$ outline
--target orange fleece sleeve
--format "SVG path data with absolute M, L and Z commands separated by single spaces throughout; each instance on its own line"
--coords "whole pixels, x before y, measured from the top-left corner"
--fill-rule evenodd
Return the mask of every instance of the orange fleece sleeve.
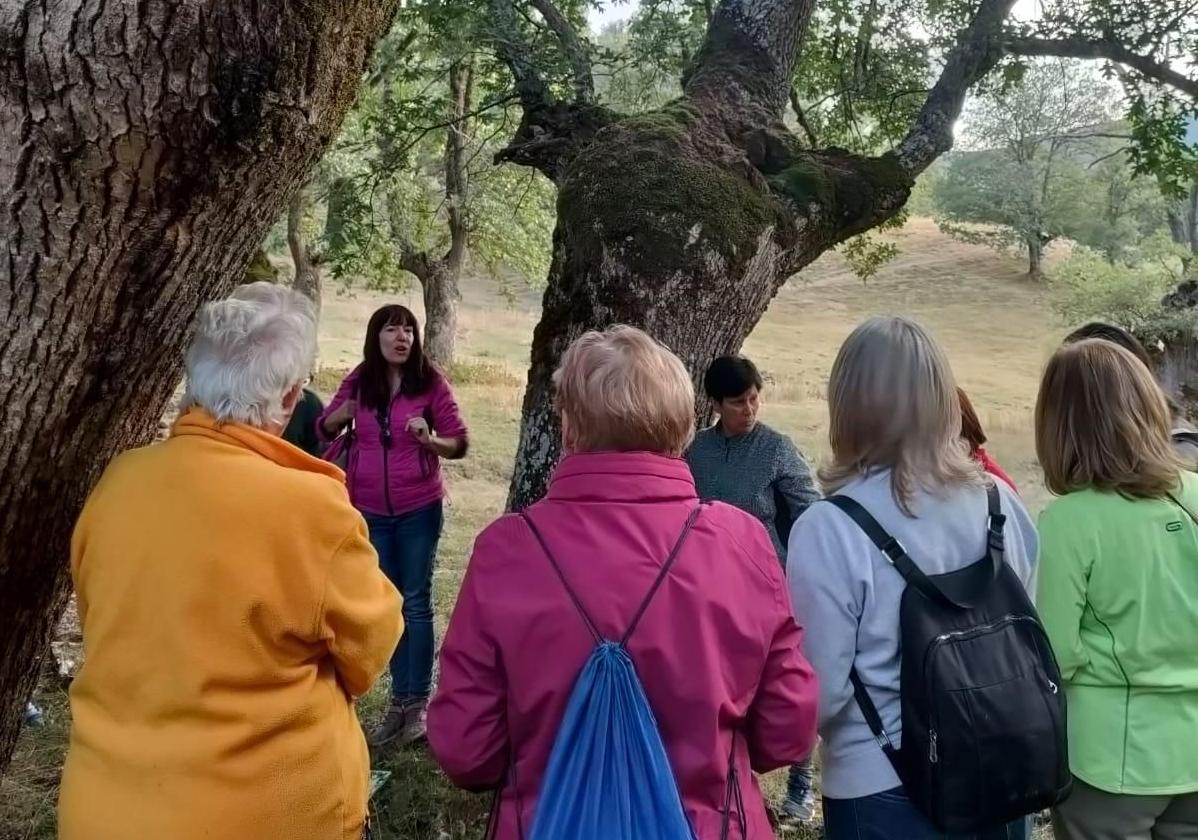
M 318 620 L 318 636 L 326 641 L 341 683 L 352 697 L 357 697 L 366 693 L 383 672 L 402 634 L 401 596 L 380 569 L 376 552 L 368 540 L 365 522 L 359 518 L 356 526 L 334 553 L 326 582 L 324 596 Z

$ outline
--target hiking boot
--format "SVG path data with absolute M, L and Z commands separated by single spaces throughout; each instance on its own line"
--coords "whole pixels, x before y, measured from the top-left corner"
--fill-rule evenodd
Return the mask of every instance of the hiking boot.
M 388 709 L 382 721 L 369 731 L 367 739 L 370 746 L 377 749 L 390 744 L 402 735 L 406 730 L 408 715 L 408 704 L 393 700 Z
M 809 788 L 797 798 L 788 796 L 783 803 L 781 809 L 781 817 L 784 825 L 808 825 L 814 821 L 816 806 L 814 791 Z
M 421 742 L 427 739 L 427 698 L 409 703 L 406 707 L 405 724 L 399 736 L 399 745 L 405 746 Z

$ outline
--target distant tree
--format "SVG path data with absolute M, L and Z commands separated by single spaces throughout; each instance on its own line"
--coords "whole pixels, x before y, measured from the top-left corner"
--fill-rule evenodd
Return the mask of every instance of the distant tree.
M 1057 60 L 1029 65 L 1017 81 L 996 88 L 977 98 L 965 111 L 967 139 L 974 148 L 987 151 L 951 156 L 944 177 L 937 183 L 935 196 L 942 229 L 958 238 L 1000 247 L 1018 246 L 1028 254 L 1028 274 L 1035 279 L 1042 278 L 1044 248 L 1056 238 L 1077 234 L 1086 219 L 1087 179 L 1070 148 L 1110 133 L 1114 92 L 1095 72 L 1074 62 Z
M 552 219 L 552 186 L 538 174 L 496 167 L 492 159 L 514 130 L 508 71 L 492 56 L 471 48 L 481 24 L 478 6 L 463 2 L 413 4 L 400 13 L 395 28 L 380 47 L 372 73 L 340 139 L 321 166 L 329 187 L 325 248 L 334 274 L 344 282 L 363 281 L 372 288 L 403 288 L 411 276 L 420 284 L 425 310 L 425 346 L 431 358 L 445 366 L 455 359 L 457 312 L 462 274 L 469 264 L 495 278 L 500 292 L 507 291 L 513 278 L 538 284 L 548 265 Z

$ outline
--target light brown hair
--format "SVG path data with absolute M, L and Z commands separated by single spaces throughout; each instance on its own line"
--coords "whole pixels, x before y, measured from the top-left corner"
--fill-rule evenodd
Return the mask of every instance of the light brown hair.
M 936 494 L 955 485 L 980 484 L 984 481 L 980 466 L 970 457 L 966 443 L 961 439 L 961 411 L 956 384 L 946 356 L 934 339 L 919 324 L 901 317 L 877 317 L 862 323 L 844 342 L 831 370 L 828 395 L 832 460 L 819 471 L 825 489 L 831 494 L 852 480 L 882 469 L 890 469 L 892 492 L 898 507 L 909 516 L 915 515 L 911 505 L 917 487 Z
M 565 353 L 554 376 L 556 409 L 563 414 L 575 451 L 644 451 L 680 456 L 693 440 L 695 425 L 695 397 L 693 383 L 684 365 L 673 353 L 639 329 L 627 326 L 616 326 L 602 332 L 590 332 L 577 339 Z
M 1129 351 L 1108 341 L 1090 339 L 1063 346 L 1051 358 L 1044 373 L 1035 410 L 1036 449 L 1048 489 L 1058 496 L 1086 488 L 1117 492 L 1128 497 L 1159 498 L 1178 488 L 1184 466 L 1175 452 L 1171 436 L 1171 417 L 1165 396 L 1147 367 Z

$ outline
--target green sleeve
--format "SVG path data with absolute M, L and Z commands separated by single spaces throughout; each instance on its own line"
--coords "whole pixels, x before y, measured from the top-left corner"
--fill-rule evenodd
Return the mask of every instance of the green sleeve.
M 1069 680 L 1089 661 L 1080 637 L 1081 622 L 1086 603 L 1089 572 L 1094 558 L 1088 557 L 1083 540 L 1087 530 L 1083 521 L 1073 512 L 1077 508 L 1063 509 L 1059 501 L 1049 505 L 1039 518 L 1040 545 L 1040 564 L 1036 597 L 1038 611 L 1058 661 L 1063 678 Z

